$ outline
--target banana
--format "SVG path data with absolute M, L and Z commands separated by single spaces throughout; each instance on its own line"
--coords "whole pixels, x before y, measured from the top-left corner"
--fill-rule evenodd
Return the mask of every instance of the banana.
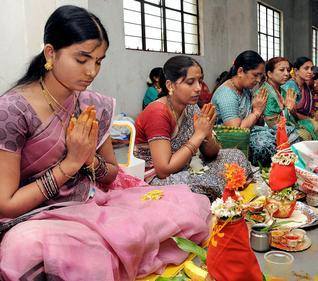
M 186 261 L 184 265 L 184 272 L 190 277 L 192 281 L 205 281 L 207 276 L 208 272 L 197 266 L 191 261 Z

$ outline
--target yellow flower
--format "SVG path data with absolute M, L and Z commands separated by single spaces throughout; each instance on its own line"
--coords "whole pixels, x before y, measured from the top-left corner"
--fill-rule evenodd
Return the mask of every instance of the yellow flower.
M 150 191 L 143 195 L 141 198 L 142 201 L 155 200 L 160 200 L 163 196 L 164 194 L 162 190 L 154 190 Z

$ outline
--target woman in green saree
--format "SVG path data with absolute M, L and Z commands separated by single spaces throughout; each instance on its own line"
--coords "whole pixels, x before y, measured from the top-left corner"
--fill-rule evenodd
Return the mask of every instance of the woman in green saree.
M 266 124 L 271 128 L 275 128 L 282 116 L 285 116 L 287 120 L 288 131 L 293 132 L 294 137 L 299 136 L 299 140 L 308 140 L 317 138 L 316 133 L 305 125 L 309 122 L 311 122 L 308 118 L 300 120 L 295 116 L 294 111 L 296 104 L 297 93 L 291 88 L 286 91 L 281 86 L 287 82 L 290 76 L 290 63 L 285 57 L 274 57 L 267 62 L 265 69 L 267 80 L 256 93 L 257 94 L 263 88 L 267 89 L 268 97 L 265 109 L 263 113 Z

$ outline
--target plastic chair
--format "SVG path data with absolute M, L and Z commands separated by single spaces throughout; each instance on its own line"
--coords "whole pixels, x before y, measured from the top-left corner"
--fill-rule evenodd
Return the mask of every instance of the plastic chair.
M 118 161 L 119 161 L 119 166 L 128 174 L 139 178 L 143 180 L 144 179 L 145 167 L 145 161 L 141 159 L 135 157 L 133 153 L 136 134 L 136 131 L 133 123 L 127 120 L 123 121 L 120 120 L 114 121 L 112 127 L 116 126 L 128 128 L 130 132 L 130 137 L 128 147 L 128 152 L 125 146 L 124 149 L 120 150 L 115 148 L 114 150 Z M 122 160 L 123 157 L 120 157 L 120 153 L 126 155 L 124 155 L 124 160 Z

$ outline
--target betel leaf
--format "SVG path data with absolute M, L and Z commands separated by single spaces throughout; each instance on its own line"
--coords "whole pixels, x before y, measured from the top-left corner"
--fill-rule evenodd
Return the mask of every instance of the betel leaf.
M 178 237 L 172 237 L 172 238 L 176 243 L 179 248 L 186 252 L 192 253 L 198 256 L 202 261 L 205 265 L 206 261 L 207 251 L 190 240 L 184 238 Z

